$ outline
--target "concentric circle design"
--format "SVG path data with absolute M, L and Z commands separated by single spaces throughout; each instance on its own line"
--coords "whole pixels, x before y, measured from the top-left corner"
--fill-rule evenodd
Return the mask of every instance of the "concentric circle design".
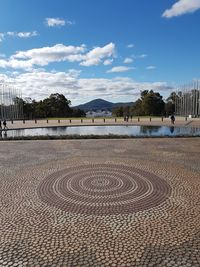
M 153 174 L 131 166 L 108 164 L 92 164 L 90 165 L 77 166 L 65 169 L 52 174 L 42 181 L 38 188 L 38 194 L 41 199 L 48 204 L 68 212 L 91 215 L 100 215 L 123 214 L 132 213 L 148 209 L 156 206 L 162 203 L 170 196 L 171 188 L 166 181 Z

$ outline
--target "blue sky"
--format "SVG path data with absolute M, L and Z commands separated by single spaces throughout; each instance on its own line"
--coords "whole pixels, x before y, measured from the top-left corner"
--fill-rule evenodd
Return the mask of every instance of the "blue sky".
M 41 99 L 55 92 L 63 93 L 75 105 L 97 98 L 103 98 L 112 102 L 125 101 L 133 101 L 138 98 L 141 90 L 152 89 L 160 92 L 165 98 L 178 85 L 200 77 L 200 37 L 198 29 L 200 24 L 200 0 L 159 1 L 139 0 L 42 0 L 0 0 L 0 81 L 14 86 L 21 89 L 24 97 L 30 97 L 34 99 Z

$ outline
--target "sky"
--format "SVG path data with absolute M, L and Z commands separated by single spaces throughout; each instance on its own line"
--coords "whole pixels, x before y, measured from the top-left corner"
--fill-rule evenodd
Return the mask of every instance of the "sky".
M 71 101 L 72 105 L 76 105 L 87 102 L 96 98 L 102 98 L 108 101 L 117 102 L 127 102 L 134 101 L 139 97 L 142 90 L 153 90 L 159 92 L 165 98 L 181 84 L 200 78 L 200 37 L 199 33 L 200 17 L 200 0 L 167 0 L 163 1 L 157 0 L 152 1 L 146 0 L 30 0 L 0 0 L 0 83 L 15 87 L 20 89 L 24 98 L 41 99 L 48 97 L 52 93 L 62 93 Z

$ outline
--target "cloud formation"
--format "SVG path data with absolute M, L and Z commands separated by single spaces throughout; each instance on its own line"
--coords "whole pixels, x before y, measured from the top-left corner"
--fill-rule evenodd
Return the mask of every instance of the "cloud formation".
M 109 79 L 105 78 L 80 78 L 80 71 L 72 69 L 66 72 L 56 72 L 36 71 L 24 73 L 17 73 L 9 75 L 4 74 L 0 74 L 0 80 L 4 80 L 3 81 L 18 88 L 22 88 L 23 97 L 30 97 L 33 99 L 39 100 L 49 96 L 52 93 L 58 92 L 63 94 L 72 101 L 72 104 L 80 104 L 80 99 L 83 104 L 84 100 L 88 101 L 88 95 L 92 99 L 100 97 L 100 98 L 111 99 L 115 102 L 123 98 L 132 99 L 133 101 L 137 99 L 140 95 L 141 90 L 152 90 L 161 92 L 166 91 L 170 91 L 174 88 L 168 86 L 166 82 L 137 82 L 130 78 L 122 77 L 118 77 Z
M 168 18 L 177 17 L 175 16 L 180 16 L 187 13 L 192 13 L 199 9 L 200 9 L 200 0 L 180 0 L 174 4 L 170 9 L 165 10 L 163 14 L 162 13 L 162 17 Z
M 135 58 L 137 58 L 142 59 L 147 57 L 147 54 L 143 54 L 135 56 Z
M 125 64 L 129 64 L 133 62 L 133 59 L 131 58 L 125 58 L 124 61 Z
M 29 38 L 34 37 L 38 35 L 37 31 L 32 31 L 34 32 L 8 32 L 5 34 L 12 37 L 25 38 Z
M 113 60 L 114 59 L 106 59 L 103 63 L 105 66 L 110 65 L 112 64 Z
M 45 22 L 48 27 L 56 27 L 68 25 L 72 25 L 76 23 L 73 21 L 67 20 L 67 21 L 63 19 L 59 18 L 47 18 L 46 17 Z
M 25 38 L 29 38 L 34 37 L 38 35 L 38 32 L 37 31 L 27 32 L 11 32 L 9 31 L 5 33 L 0 33 L 0 42 L 2 42 L 5 38 L 5 37 L 9 36 L 10 37 Z
M 128 48 L 132 48 L 136 45 L 132 44 L 128 44 L 127 46 Z
M 49 47 L 36 48 L 24 51 L 18 51 L 8 59 L 0 59 L 0 68 L 10 68 L 30 70 L 38 66 L 43 67 L 53 62 L 65 62 L 63 61 L 72 62 L 79 62 L 80 65 L 85 66 L 90 66 L 99 65 L 107 59 L 113 60 L 110 57 L 114 56 L 115 50 L 115 44 L 111 43 L 102 47 L 98 47 L 94 48 L 89 51 L 84 44 L 77 46 L 70 46 L 72 45 L 67 46 L 62 44 L 57 44 L 53 46 Z
M 4 33 L 0 33 L 0 41 L 1 43 L 4 39 L 5 35 Z
M 109 43 L 109 44 L 103 47 L 97 47 L 88 52 L 85 56 L 84 54 L 84 60 L 79 64 L 83 66 L 88 66 L 99 65 L 102 61 L 103 59 L 108 58 L 114 56 L 115 50 L 115 44 L 113 43 Z
M 113 73 L 126 72 L 135 68 L 131 67 L 123 66 L 117 66 L 115 67 L 114 67 L 106 72 L 109 73 Z

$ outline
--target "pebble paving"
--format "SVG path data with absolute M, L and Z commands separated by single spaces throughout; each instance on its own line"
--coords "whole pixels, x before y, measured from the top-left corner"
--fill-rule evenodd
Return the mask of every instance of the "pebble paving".
M 158 205 L 164 201 L 170 195 L 171 189 L 169 185 L 162 179 L 152 173 L 149 173 L 136 168 L 122 165 L 104 164 L 97 164 L 95 165 L 89 165 L 79 166 L 62 170 L 47 177 L 41 184 L 38 189 L 38 195 L 43 201 L 62 210 L 78 214 L 97 215 L 103 215 L 124 214 L 131 213 L 147 209 Z
M 65 266 L 103 266 L 178 267 L 200 267 L 200 155 L 199 151 L 200 139 L 196 138 L 192 139 L 174 139 L 122 140 L 111 140 L 41 141 L 1 142 L 0 153 L 0 266 L 54 267 Z

